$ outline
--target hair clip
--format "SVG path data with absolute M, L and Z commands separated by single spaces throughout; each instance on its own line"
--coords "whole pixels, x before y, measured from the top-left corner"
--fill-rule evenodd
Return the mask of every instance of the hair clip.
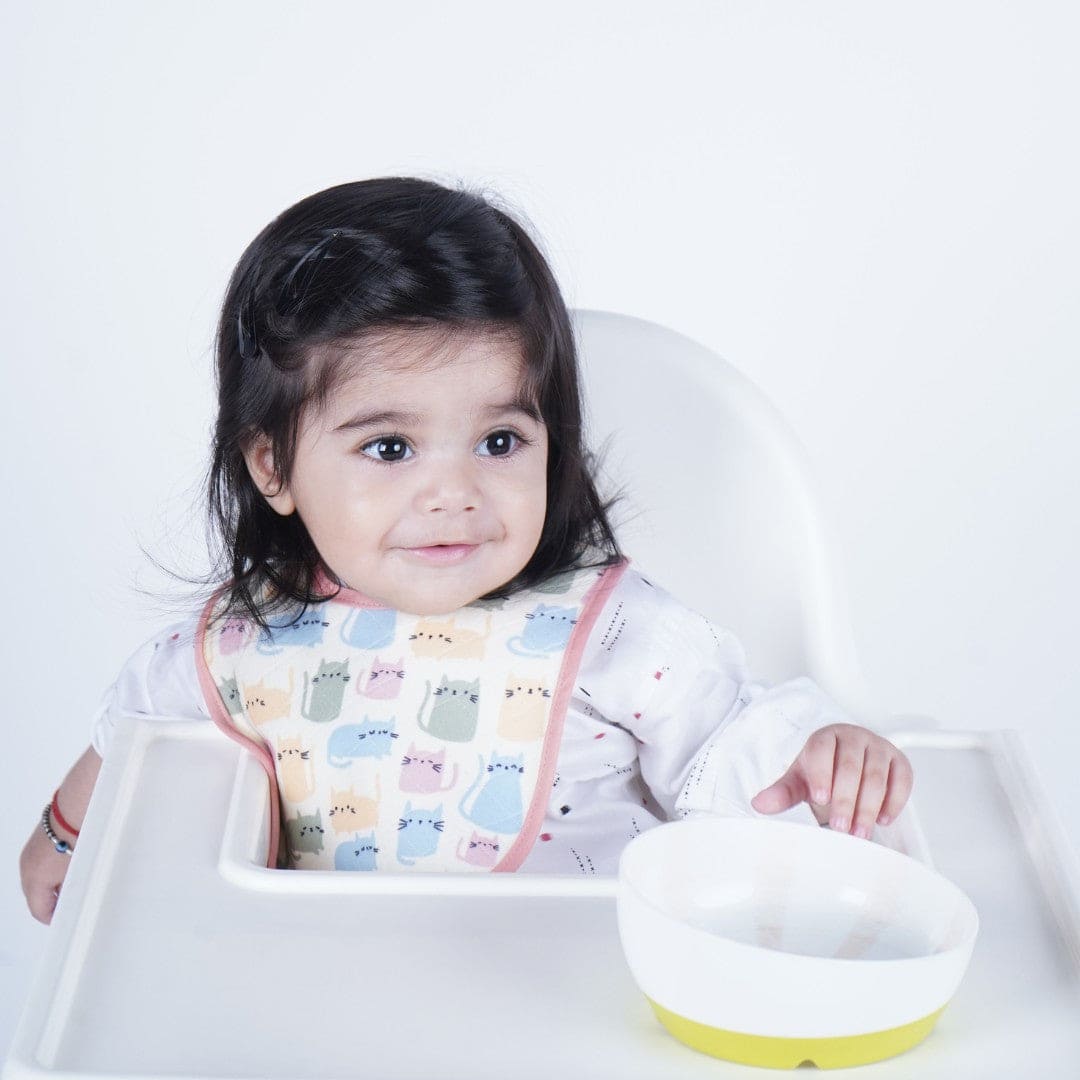
M 258 355 L 259 347 L 254 331 L 254 289 L 251 289 L 238 307 L 237 316 L 237 329 L 238 347 L 241 358 L 250 361 Z
M 335 230 L 322 238 L 298 260 L 283 283 L 276 307 L 277 312 L 282 315 L 292 315 L 298 310 L 306 295 L 322 258 L 327 257 L 327 248 L 342 235 L 341 230 Z

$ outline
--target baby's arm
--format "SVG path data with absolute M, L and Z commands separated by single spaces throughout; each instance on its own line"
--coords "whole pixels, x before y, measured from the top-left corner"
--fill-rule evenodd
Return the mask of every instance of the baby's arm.
M 70 856 L 57 850 L 39 822 L 23 849 L 20 859 L 20 873 L 23 891 L 33 918 L 46 924 L 51 922 L 60 887 L 66 875 Z M 56 801 L 65 822 L 76 830 L 80 829 L 103 760 L 93 748 L 89 746 L 68 773 L 57 791 Z M 76 836 L 50 813 L 51 827 L 59 838 L 71 846 L 76 842 Z
M 65 822 L 79 831 L 103 760 L 107 754 L 116 721 L 120 716 L 150 716 L 183 719 L 205 719 L 207 715 L 195 671 L 193 645 L 195 622 L 191 620 L 168 627 L 137 650 L 122 668 L 115 683 L 108 689 L 93 720 L 91 744 L 66 776 L 57 793 L 56 804 Z M 40 816 L 19 860 L 22 886 L 31 914 L 42 923 L 51 922 L 60 887 L 66 875 L 71 856 L 58 851 L 45 833 Z M 74 847 L 78 839 L 50 812 L 50 825 L 59 839 Z
M 742 815 L 790 811 L 789 816 L 811 823 L 815 820 L 868 835 L 875 819 L 895 818 L 911 789 L 911 771 L 905 757 L 885 739 L 849 722 L 850 718 L 808 678 L 800 677 L 768 688 L 751 680 L 741 646 L 730 632 L 715 626 L 631 571 L 624 579 L 597 626 L 612 620 L 607 666 L 612 713 L 637 738 L 642 777 L 669 818 L 700 812 Z M 813 796 L 825 790 L 825 804 L 816 807 Z

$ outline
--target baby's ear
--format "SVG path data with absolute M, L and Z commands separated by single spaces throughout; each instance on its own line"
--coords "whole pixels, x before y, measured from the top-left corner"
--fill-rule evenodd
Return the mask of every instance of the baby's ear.
M 266 434 L 260 432 L 251 437 L 243 451 L 244 458 L 251 479 L 273 509 L 282 516 L 288 516 L 295 512 L 296 508 L 288 487 L 277 475 L 274 465 L 274 456 L 271 440 Z

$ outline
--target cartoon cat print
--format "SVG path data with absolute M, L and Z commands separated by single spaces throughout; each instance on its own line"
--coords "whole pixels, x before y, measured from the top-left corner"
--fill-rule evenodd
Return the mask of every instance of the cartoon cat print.
M 525 615 L 525 623 L 522 634 L 509 640 L 507 646 L 512 653 L 521 656 L 544 656 L 564 649 L 568 644 L 573 628 L 577 621 L 578 609 L 574 608 L 547 605 L 540 603 L 530 612 Z
M 243 701 L 239 689 L 237 679 L 233 678 L 224 679 L 218 683 L 218 689 L 221 697 L 224 702 L 229 713 L 235 716 L 240 716 L 244 715 Z
M 326 618 L 326 604 L 320 604 L 305 610 L 285 623 L 271 623 L 269 629 L 260 635 L 256 648 L 257 652 L 263 655 L 278 655 L 287 648 L 296 646 L 315 647 L 322 645 L 324 632 L 330 625 Z
M 411 801 L 407 801 L 399 822 L 397 860 L 405 866 L 413 866 L 418 858 L 430 857 L 436 853 L 445 822 L 442 817 L 443 808 L 441 804 L 434 809 L 414 808 Z
M 478 755 L 480 771 L 476 780 L 462 797 L 459 806 L 460 815 L 480 828 L 495 833 L 515 833 L 520 831 L 523 823 L 523 811 L 521 787 L 524 770 L 524 755 L 508 756 L 492 752 L 490 762 L 485 768 L 482 755 Z M 487 781 L 476 796 L 471 808 L 466 808 L 469 800 L 486 775 Z
M 415 630 L 410 636 L 414 656 L 421 658 L 454 659 L 483 659 L 485 646 L 491 629 L 491 616 L 488 612 L 484 632 L 457 626 L 454 618 L 445 619 L 425 618 L 418 620 Z
M 396 631 L 396 612 L 391 609 L 373 609 L 357 608 L 352 610 L 340 628 L 340 637 L 343 643 L 353 649 L 364 650 L 371 650 L 388 647 L 392 644 Z
M 321 812 L 317 810 L 314 814 L 304 814 L 298 811 L 295 817 L 286 819 L 286 837 L 289 851 L 294 862 L 304 853 L 317 854 L 322 852 L 324 845 L 323 839 L 325 830 L 322 825 Z
M 332 661 L 320 660 L 317 672 L 309 678 L 308 672 L 304 671 L 304 688 L 301 709 L 304 718 L 317 723 L 325 723 L 337 719 L 341 713 L 345 687 L 350 678 L 348 671 L 348 661 Z
M 218 643 L 219 654 L 223 656 L 230 655 L 243 651 L 254 638 L 254 625 L 247 620 L 238 616 L 231 616 L 224 619 L 219 632 Z
M 377 871 L 377 856 L 379 849 L 376 845 L 375 833 L 371 832 L 364 836 L 358 835 L 351 840 L 339 844 L 335 849 L 334 869 L 344 871 Z
M 378 825 L 379 815 L 379 806 L 382 797 L 380 776 L 376 773 L 374 798 L 358 794 L 352 787 L 345 789 L 332 789 L 329 813 L 330 823 L 335 834 L 354 833 L 364 829 L 372 829 Z
M 432 794 L 449 790 L 456 785 L 458 774 L 458 766 L 454 763 L 452 776 L 443 784 L 442 771 L 445 763 L 446 753 L 445 748 L 439 750 L 417 749 L 414 743 L 410 743 L 408 751 L 403 757 L 399 784 L 399 790 L 404 793 L 419 794 Z
M 339 768 L 347 767 L 355 758 L 384 758 L 392 752 L 392 740 L 398 738 L 395 717 L 385 721 L 371 721 L 366 715 L 363 723 L 343 725 L 332 731 L 327 750 L 329 764 Z
M 465 842 L 463 837 L 459 839 L 457 849 L 457 857 L 460 861 L 479 867 L 490 868 L 495 866 L 499 857 L 500 844 L 498 836 L 485 837 L 474 830 L 463 854 L 462 846 Z
M 371 666 L 366 682 L 358 680 L 357 693 L 370 699 L 389 700 L 399 697 L 405 675 L 402 657 L 393 662 L 387 662 L 376 656 Z
M 520 742 L 537 740 L 544 734 L 551 694 L 544 680 L 531 679 L 511 674 L 507 680 L 504 701 L 500 710 L 497 732 L 500 738 Z
M 424 713 L 432 693 L 431 683 L 426 681 L 425 695 L 418 713 L 417 724 L 420 730 L 445 741 L 456 742 L 468 742 L 475 736 L 479 717 L 479 680 L 451 680 L 444 674 L 434 692 L 435 696 L 426 724 L 424 720 Z
M 243 691 L 245 711 L 250 721 L 257 726 L 285 718 L 290 714 L 294 689 L 294 672 L 290 667 L 288 687 L 284 689 L 268 685 L 266 679 L 244 686 Z
M 278 743 L 276 757 L 278 763 L 277 772 L 284 798 L 293 804 L 300 803 L 315 792 L 315 776 L 309 748 L 305 747 L 299 737 L 281 739 Z

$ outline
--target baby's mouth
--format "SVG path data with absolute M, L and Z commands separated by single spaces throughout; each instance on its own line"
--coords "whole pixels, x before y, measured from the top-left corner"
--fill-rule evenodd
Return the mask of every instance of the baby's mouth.
M 440 565 L 456 564 L 465 560 L 479 547 L 480 543 L 455 543 L 442 543 L 404 549 L 410 554 L 425 562 Z

